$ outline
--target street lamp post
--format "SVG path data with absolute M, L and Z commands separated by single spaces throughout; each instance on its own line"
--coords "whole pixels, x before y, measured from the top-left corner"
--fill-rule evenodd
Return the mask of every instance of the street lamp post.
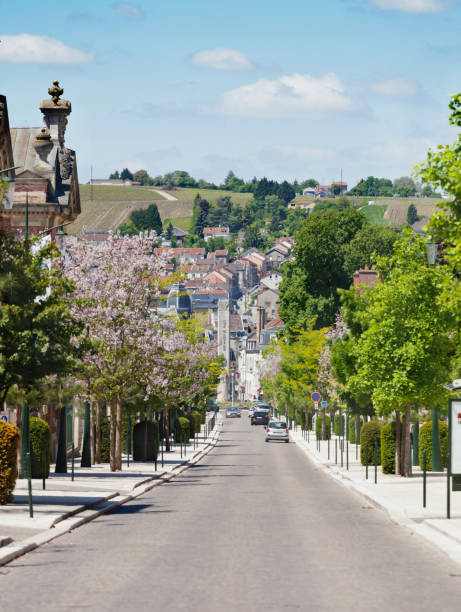
M 432 453 L 431 472 L 437 472 L 442 471 L 442 461 L 440 444 L 439 421 L 439 412 L 437 407 L 432 407 Z M 438 246 L 435 242 L 430 241 L 426 243 L 426 251 L 427 261 L 429 266 L 435 266 Z

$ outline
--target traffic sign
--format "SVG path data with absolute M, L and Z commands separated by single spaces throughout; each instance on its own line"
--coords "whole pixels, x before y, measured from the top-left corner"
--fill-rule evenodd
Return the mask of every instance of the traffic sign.
M 8 422 L 8 417 L 6 413 L 1 413 L 0 416 L 0 420 L 5 421 L 3 422 Z
M 318 392 L 313 392 L 311 395 L 311 397 L 312 401 L 316 402 L 320 401 L 321 396 L 320 395 Z
M 321 407 L 324 408 L 328 407 L 327 406 L 327 401 L 322 401 L 321 403 Z

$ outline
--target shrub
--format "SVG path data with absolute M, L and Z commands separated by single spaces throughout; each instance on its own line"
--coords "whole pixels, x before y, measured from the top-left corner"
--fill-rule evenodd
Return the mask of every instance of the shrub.
M 395 474 L 395 463 L 396 441 L 396 425 L 394 421 L 385 425 L 381 429 L 381 464 L 383 473 Z
M 325 437 L 321 438 L 322 424 L 322 416 L 318 414 L 316 421 L 315 428 L 316 426 L 316 435 L 317 439 L 322 439 L 326 440 L 330 439 L 331 430 L 331 426 L 330 417 L 327 415 L 325 415 Z
M 312 419 L 313 415 L 311 411 L 309 411 L 308 414 L 308 428 L 311 432 L 312 430 Z
M 188 443 L 190 435 L 190 424 L 188 419 L 184 417 L 179 417 L 175 422 L 175 443 Z
M 5 504 L 13 500 L 13 493 L 17 476 L 17 451 L 19 440 L 19 432 L 18 428 L 10 424 L 0 421 L 0 504 Z
M 366 466 L 366 444 L 368 441 L 368 464 L 370 465 L 374 464 L 374 444 L 376 439 L 377 445 L 377 456 L 378 466 L 380 463 L 380 436 L 381 426 L 376 420 L 366 422 L 361 428 L 360 433 L 360 448 L 361 464 Z
M 340 434 L 340 429 L 339 431 L 340 423 L 340 417 L 339 413 L 335 414 L 334 421 L 334 432 L 338 437 Z M 341 436 L 345 431 L 345 418 L 343 414 L 342 416 L 342 425 Z
M 426 449 L 426 468 L 429 472 L 432 468 L 432 421 L 429 421 L 420 427 L 419 436 L 419 460 L 420 468 L 423 469 L 423 453 Z M 442 459 L 442 466 L 446 468 L 447 462 L 448 440 L 448 426 L 445 422 L 439 421 L 440 444 Z
M 50 454 L 51 432 L 50 427 L 47 422 L 37 417 L 30 416 L 30 440 L 31 462 L 31 478 L 48 478 L 50 470 Z M 42 458 L 43 448 L 45 446 L 46 462 L 44 467 Z
M 357 443 L 356 434 L 356 419 L 359 419 L 360 424 L 360 428 L 362 426 L 363 422 L 359 415 L 357 415 L 349 419 L 349 441 L 352 445 Z
M 201 416 L 199 412 L 197 411 L 192 411 L 189 416 L 190 422 L 190 437 L 193 438 L 195 434 L 196 434 L 200 433 L 201 429 Z

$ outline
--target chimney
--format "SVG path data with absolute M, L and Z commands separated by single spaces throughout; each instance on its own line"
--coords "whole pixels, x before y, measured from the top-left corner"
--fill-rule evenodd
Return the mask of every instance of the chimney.
M 264 327 L 265 312 L 264 307 L 258 305 L 257 312 L 256 334 L 258 345 L 260 341 L 260 336 L 261 332 Z
M 44 117 L 44 122 L 48 130 L 52 143 L 60 149 L 64 148 L 64 139 L 68 116 L 71 112 L 71 103 L 67 100 L 61 100 L 60 97 L 64 92 L 63 88 L 59 87 L 59 81 L 54 81 L 52 87 L 47 90 L 52 99 L 49 100 L 43 100 L 40 105 L 40 109 Z

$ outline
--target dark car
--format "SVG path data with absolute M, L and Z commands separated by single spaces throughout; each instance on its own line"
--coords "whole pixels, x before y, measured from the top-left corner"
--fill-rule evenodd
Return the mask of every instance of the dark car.
M 252 417 L 251 418 L 251 425 L 262 425 L 266 426 L 269 420 L 270 415 L 268 411 L 255 409 L 255 410 Z

